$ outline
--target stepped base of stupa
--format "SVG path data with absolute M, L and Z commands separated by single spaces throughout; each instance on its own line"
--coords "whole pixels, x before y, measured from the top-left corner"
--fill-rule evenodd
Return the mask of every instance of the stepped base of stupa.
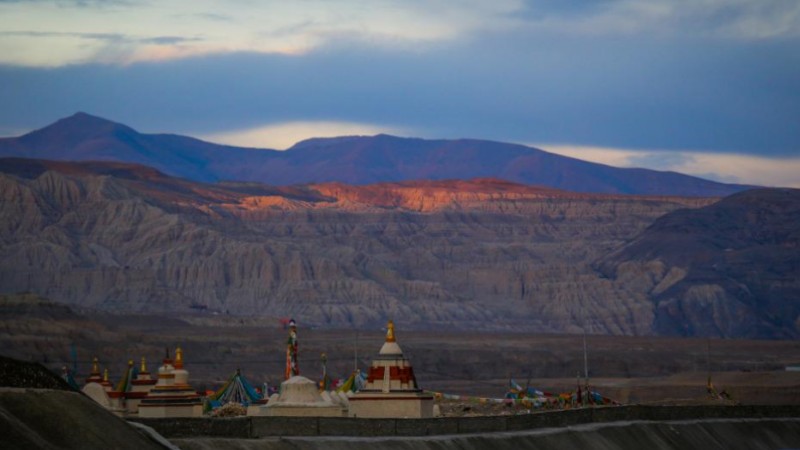
M 361 418 L 433 418 L 433 407 L 434 401 L 433 396 L 421 393 L 411 392 L 389 392 L 391 393 L 361 391 L 349 400 L 349 416 Z
M 165 418 L 188 417 L 203 417 L 203 405 L 197 403 L 181 405 L 173 402 L 167 405 L 154 405 L 150 404 L 146 405 L 139 405 L 138 416 L 142 418 Z

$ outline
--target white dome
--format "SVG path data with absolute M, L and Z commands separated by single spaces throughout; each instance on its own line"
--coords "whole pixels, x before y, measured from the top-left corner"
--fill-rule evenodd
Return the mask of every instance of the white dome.
M 313 381 L 303 376 L 294 376 L 287 380 L 281 383 L 280 395 L 276 401 L 269 400 L 268 406 L 289 405 L 318 406 L 332 406 L 333 404 L 329 401 L 325 401 L 320 395 L 317 384 Z
M 395 342 L 385 342 L 380 350 L 379 355 L 401 355 L 403 354 L 402 350 L 399 345 Z

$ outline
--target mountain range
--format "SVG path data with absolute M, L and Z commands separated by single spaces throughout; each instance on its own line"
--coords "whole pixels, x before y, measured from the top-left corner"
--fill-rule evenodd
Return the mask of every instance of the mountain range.
M 527 146 L 473 139 L 429 140 L 382 135 L 308 139 L 285 151 L 224 146 L 174 134 L 143 134 L 127 126 L 83 113 L 78 113 L 20 137 L 0 139 L 0 156 L 73 161 L 113 161 L 135 163 L 152 167 L 166 174 L 202 182 L 227 181 L 259 182 L 271 185 L 287 185 L 330 182 L 339 182 L 356 185 L 399 181 L 492 178 L 577 192 L 720 197 L 744 190 L 749 186 L 720 183 L 677 173 L 634 168 L 618 168 L 562 156 Z
M 270 186 L 251 182 L 203 183 L 171 177 L 149 167 L 115 162 L 64 162 L 10 158 L 0 159 L 0 288 L 5 292 L 30 291 L 62 303 L 115 312 L 292 316 L 319 326 L 379 326 L 390 316 L 411 327 L 477 328 L 486 330 L 655 335 L 791 338 L 800 337 L 797 298 L 800 191 L 789 189 L 752 190 L 720 200 L 713 198 L 581 194 L 490 179 L 392 182 L 358 186 L 330 182 L 297 186 Z
M 675 173 L 615 168 L 564 157 L 521 145 L 475 140 L 421 140 L 381 135 L 306 140 L 285 151 L 224 146 L 176 135 L 139 133 L 128 126 L 80 113 L 18 138 L 0 139 L 0 164 L 0 292 L 30 291 L 63 303 L 107 311 L 291 316 L 322 326 L 377 326 L 388 317 L 401 317 L 407 326 L 650 335 L 797 338 L 800 334 L 798 235 L 800 190 L 756 189 L 714 182 Z

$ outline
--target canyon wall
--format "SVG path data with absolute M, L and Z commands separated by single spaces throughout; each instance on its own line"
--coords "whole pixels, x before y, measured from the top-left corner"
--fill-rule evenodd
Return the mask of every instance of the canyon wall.
M 605 278 L 590 263 L 612 252 L 667 212 L 711 204 L 715 199 L 585 195 L 490 180 L 380 184 L 360 187 L 335 184 L 313 185 L 282 190 L 260 185 L 234 184 L 205 185 L 166 177 L 154 171 L 117 165 L 114 170 L 65 163 L 0 173 L 3 199 L 0 211 L 0 286 L 4 292 L 31 291 L 59 302 L 111 311 L 202 311 L 246 315 L 296 316 L 320 326 L 379 325 L 388 317 L 402 317 L 405 323 L 461 328 L 520 329 L 548 332 L 581 332 L 584 324 L 591 333 L 652 334 L 655 311 L 646 294 L 630 288 L 628 281 Z

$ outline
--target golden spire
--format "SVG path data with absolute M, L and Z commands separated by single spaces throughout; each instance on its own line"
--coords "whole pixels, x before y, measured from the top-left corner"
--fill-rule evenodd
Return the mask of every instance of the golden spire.
M 142 357 L 141 359 L 141 363 L 140 372 L 142 373 L 146 373 L 147 371 L 146 366 L 146 362 L 145 357 Z
M 106 368 L 103 373 L 103 380 L 104 382 L 108 382 L 108 369 Z
M 175 355 L 174 368 L 179 369 L 183 367 L 183 363 L 182 350 L 180 347 L 177 347 L 175 353 L 176 357 Z
M 396 342 L 396 340 L 394 330 L 394 325 L 392 320 L 389 320 L 387 326 L 386 342 Z
M 131 367 L 133 367 L 134 363 L 134 362 L 132 359 L 128 361 L 128 365 L 129 369 Z
M 95 356 L 93 359 L 92 371 L 93 375 L 95 373 L 99 374 L 100 373 L 99 370 L 98 358 Z

